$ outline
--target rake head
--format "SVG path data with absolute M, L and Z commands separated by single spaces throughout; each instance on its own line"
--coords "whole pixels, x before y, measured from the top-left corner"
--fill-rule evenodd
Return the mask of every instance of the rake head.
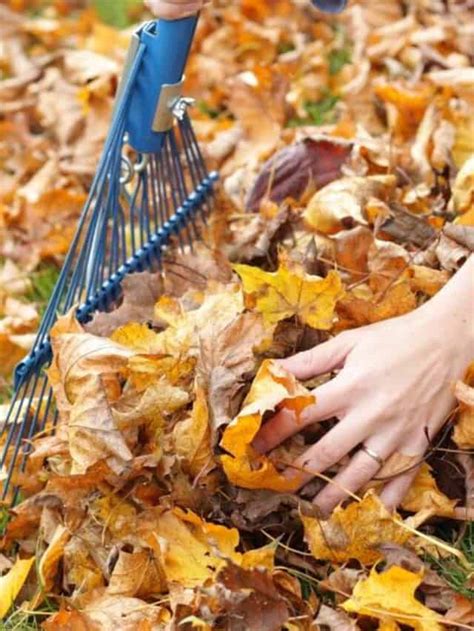
M 128 274 L 159 268 L 162 252 L 172 241 L 183 247 L 199 237 L 199 223 L 205 221 L 211 210 L 213 187 L 217 174 L 208 173 L 186 110 L 190 100 L 181 96 L 182 76 L 195 28 L 197 17 L 173 21 L 153 21 L 142 26 L 133 37 L 117 99 L 111 126 L 91 189 L 58 281 L 51 297 L 31 352 L 17 367 L 15 373 L 15 392 L 6 418 L 0 420 L 0 499 L 11 504 L 18 500 L 17 475 L 24 471 L 33 435 L 41 431 L 54 429 L 59 417 L 46 372 L 52 358 L 49 334 L 58 316 L 76 307 L 76 318 L 84 324 L 98 311 L 109 311 L 121 298 L 121 283 Z

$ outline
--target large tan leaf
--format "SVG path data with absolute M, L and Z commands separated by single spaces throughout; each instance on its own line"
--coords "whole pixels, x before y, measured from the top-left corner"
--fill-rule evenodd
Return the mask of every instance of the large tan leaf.
M 199 382 L 206 389 L 209 406 L 209 412 L 213 430 L 229 422 L 237 412 L 236 406 L 242 398 L 240 394 L 245 386 L 245 376 L 252 373 L 255 368 L 256 360 L 254 352 L 264 341 L 269 333 L 263 323 L 263 316 L 259 313 L 247 312 L 238 316 L 215 336 L 209 337 L 202 341 L 200 355 L 197 366 L 197 371 Z
M 54 358 L 49 374 L 56 398 L 58 408 L 62 422 L 67 424 L 70 453 L 73 461 L 72 473 L 84 473 L 88 467 L 101 460 L 105 460 L 114 472 L 121 473 L 133 457 L 124 437 L 117 427 L 111 407 L 121 396 L 120 373 L 124 370 L 128 359 L 133 352 L 109 340 L 84 333 L 74 320 L 72 314 L 58 320 L 51 333 Z

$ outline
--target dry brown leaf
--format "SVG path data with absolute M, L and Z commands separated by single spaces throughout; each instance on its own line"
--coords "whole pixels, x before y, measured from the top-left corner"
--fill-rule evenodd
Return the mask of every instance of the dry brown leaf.
M 123 297 L 120 306 L 110 313 L 96 313 L 91 322 L 85 325 L 85 330 L 95 335 L 109 336 L 119 327 L 132 322 L 142 323 L 153 320 L 153 311 L 155 303 L 163 291 L 163 287 L 160 275 L 147 272 L 141 272 L 126 277 L 122 283 Z
M 390 175 L 385 176 L 375 176 L 361 177 L 357 176 L 341 178 L 325 186 L 312 197 L 304 213 L 304 218 L 308 227 L 325 234 L 331 234 L 336 233 L 345 228 L 351 227 L 355 224 L 361 224 L 365 225 L 367 221 L 364 215 L 364 208 L 371 198 L 377 198 L 385 201 L 393 193 L 395 186 L 395 178 Z
M 211 429 L 210 425 L 208 407 L 204 390 L 198 386 L 195 389 L 195 399 L 190 417 L 178 423 L 173 430 L 173 438 L 177 456 L 183 461 L 182 468 L 194 478 L 202 476 L 215 466 L 215 462 L 211 442 Z
M 167 586 L 163 571 L 159 563 L 150 551 L 138 549 L 132 552 L 128 552 L 121 550 L 111 576 L 107 589 L 107 593 L 111 595 L 118 595 L 128 597 L 144 598 L 155 597 L 166 591 Z
M 390 514 L 375 494 L 369 493 L 359 502 L 353 502 L 346 508 L 337 507 L 331 517 L 326 521 L 300 515 L 305 531 L 305 538 L 313 555 L 316 559 L 327 560 L 333 563 L 344 563 L 352 559 L 357 559 L 363 564 L 372 564 L 384 557 L 379 547 L 388 542 L 403 544 L 409 540 L 412 535 L 399 523 L 400 519 L 396 514 Z
M 214 337 L 209 337 L 202 341 L 201 353 L 197 367 L 197 372 L 200 382 L 205 388 L 208 396 L 209 408 L 213 431 L 221 426 L 229 423 L 231 419 L 237 412 L 236 405 L 240 403 L 240 395 L 245 384 L 245 376 L 253 372 L 256 365 L 256 360 L 254 352 L 264 341 L 268 334 L 263 324 L 262 315 L 254 313 L 244 313 L 237 317 Z
M 324 627 L 329 629 L 329 631 L 360 631 L 360 628 L 355 620 L 351 619 L 345 612 L 333 609 L 323 603 L 320 608 L 317 616 L 314 622 Z
M 465 449 L 474 449 L 474 363 L 472 363 L 467 370 L 464 381 L 457 381 L 455 388 L 455 395 L 459 402 L 460 407 L 453 435 L 453 439 L 460 448 Z
M 244 72 L 232 81 L 229 106 L 230 110 L 238 119 L 243 127 L 247 144 L 241 143 L 234 157 L 234 168 L 247 162 L 250 156 L 255 160 L 267 157 L 276 146 L 279 140 L 281 130 L 285 121 L 285 96 L 288 84 L 285 76 L 262 66 L 255 66 L 253 70 Z
M 341 166 L 348 157 L 352 148 L 352 143 L 339 139 L 322 136 L 318 139 L 306 138 L 277 152 L 261 169 L 258 177 L 249 195 L 246 206 L 253 212 L 258 211 L 262 199 L 269 199 L 277 203 L 281 202 L 288 198 L 299 200 L 304 193 L 326 185 L 341 175 Z

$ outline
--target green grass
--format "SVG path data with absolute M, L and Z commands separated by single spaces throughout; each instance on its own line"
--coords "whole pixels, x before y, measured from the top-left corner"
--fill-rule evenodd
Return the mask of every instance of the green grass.
M 95 8 L 100 19 L 107 24 L 120 29 L 125 28 L 135 21 L 134 17 L 137 11 L 137 8 L 141 10 L 143 8 L 143 4 L 142 0 L 92 0 L 92 5 Z
M 474 522 L 469 522 L 462 537 L 457 546 L 469 563 L 469 566 L 462 565 L 456 557 L 438 559 L 430 555 L 426 559 L 432 567 L 447 583 L 452 589 L 463 596 L 468 599 L 474 599 L 474 588 L 471 587 L 474 575 Z
M 200 100 L 196 102 L 197 109 L 203 114 L 207 116 L 212 119 L 218 118 L 221 113 L 218 109 L 212 107 L 204 100 Z
M 3 379 L 0 383 L 0 405 L 4 404 L 9 403 L 13 395 L 13 388 L 11 384 L 6 382 L 4 384 Z
M 335 49 L 330 52 L 328 56 L 329 71 L 330 75 L 334 76 L 340 72 L 345 65 L 351 62 L 351 53 L 348 47 L 344 47 L 346 48 Z
M 27 301 L 36 303 L 40 315 L 43 314 L 53 290 L 59 276 L 60 270 L 57 266 L 49 264 L 44 264 L 38 268 L 38 270 L 32 273 L 30 277 L 32 288 L 24 297 Z
M 56 606 L 48 601 L 34 612 L 25 612 L 20 609 L 14 610 L 4 622 L 0 622 L 0 631 L 41 631 L 41 625 L 50 615 L 58 610 Z
M 8 509 L 4 506 L 0 506 L 0 536 L 3 536 L 10 517 L 9 514 Z
M 301 118 L 292 118 L 288 123 L 288 127 L 296 127 L 306 125 L 321 125 L 335 123 L 335 115 L 334 108 L 339 100 L 339 97 L 328 91 L 318 100 L 316 101 L 307 101 L 303 107 L 308 116 Z

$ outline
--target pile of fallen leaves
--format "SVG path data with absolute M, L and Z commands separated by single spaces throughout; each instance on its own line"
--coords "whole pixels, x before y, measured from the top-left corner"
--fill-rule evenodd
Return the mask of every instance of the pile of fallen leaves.
M 248 629 L 258 631 L 405 629 L 473 628 L 474 527 L 465 523 L 473 512 L 473 370 L 455 387 L 459 403 L 454 429 L 431 449 L 432 468 L 424 463 L 398 514 L 390 514 L 376 497 L 376 483 L 324 521 L 310 500 L 326 481 L 315 478 L 296 494 L 295 483 L 282 475 L 283 468 L 330 428 L 335 419 L 309 427 L 266 456 L 251 447 L 256 432 L 276 410 L 289 409 L 296 415 L 313 403 L 313 382 L 299 383 L 273 360 L 313 346 L 340 331 L 407 313 L 433 296 L 467 258 L 474 247 L 474 107 L 473 28 L 467 4 L 429 0 L 354 3 L 337 19 L 314 12 L 304 2 L 243 0 L 214 3 L 202 16 L 187 74 L 188 91 L 198 99 L 192 118 L 209 165 L 220 169 L 223 185 L 200 243 L 168 251 L 160 273 L 143 272 L 126 278 L 121 305 L 81 327 L 71 314 L 58 320 L 51 333 L 54 357 L 48 370 L 60 422 L 35 437 L 26 470 L 15 474 L 22 501 L 0 513 L 0 616 L 10 617 L 6 628 L 26 628 L 29 613 L 39 612 L 45 630 Z M 27 347 L 39 320 L 33 304 L 25 303 L 30 271 L 43 263 L 60 261 L 67 248 L 105 136 L 119 74 L 129 36 L 99 22 L 93 12 L 57 0 L 30 19 L 0 4 L 0 233 L 0 363 L 4 377 Z M 471 543 L 459 549 L 438 538 L 443 526 Z

